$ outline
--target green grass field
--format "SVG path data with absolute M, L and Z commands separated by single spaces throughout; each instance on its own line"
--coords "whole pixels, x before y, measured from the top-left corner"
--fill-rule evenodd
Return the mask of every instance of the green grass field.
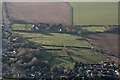
M 98 25 L 99 24 L 107 25 L 108 24 L 118 24 L 118 3 L 112 2 L 72 2 L 70 3 L 73 8 L 73 21 L 74 25 L 83 24 L 83 25 L 87 25 L 94 24 L 92 25 L 96 24 Z
M 82 27 L 82 29 L 84 29 L 90 32 L 102 32 L 106 31 L 105 27 Z
M 76 40 L 76 38 L 80 37 L 78 36 L 67 34 L 62 33 L 64 34 L 60 33 L 62 34 L 59 33 L 49 33 L 49 35 L 47 35 L 40 33 L 33 33 L 21 32 L 23 33 L 18 33 L 20 34 L 27 39 L 31 41 L 32 41 L 43 44 L 53 44 L 57 45 L 72 46 L 88 46 L 89 45 L 87 41 L 83 40 Z
M 104 60 L 105 58 L 104 56 L 98 53 L 94 52 L 90 50 L 84 49 L 70 48 L 72 49 L 68 48 L 64 47 L 62 49 L 64 50 L 56 51 L 57 50 L 53 51 L 55 50 L 51 51 L 47 50 L 42 53 L 40 52 L 37 54 L 40 55 L 45 58 L 43 59 L 48 62 L 51 66 L 60 66 L 60 65 L 64 66 L 68 68 L 73 68 L 74 62 L 72 62 L 70 58 L 73 57 L 71 58 L 75 61 L 88 62 L 98 62 Z M 34 42 L 42 44 L 53 44 L 57 45 L 72 46 L 89 46 L 87 45 L 91 46 L 90 45 L 87 41 L 83 40 L 75 40 L 77 36 L 67 34 L 53 33 L 49 33 L 52 35 L 46 35 L 38 33 L 31 33 L 19 32 L 19 34 L 20 34 L 25 38 L 33 42 Z M 50 47 L 46 46 L 41 46 L 44 48 L 49 48 L 53 49 L 58 48 L 62 48 L 60 47 L 56 47 L 48 46 Z M 58 57 L 60 56 L 68 56 L 66 57 Z M 69 56 L 68 53 L 71 53 L 71 56 Z M 63 49 L 65 48 L 65 50 Z
M 12 27 L 13 30 L 32 30 L 27 26 L 30 26 L 30 24 L 25 24 L 27 25 L 23 24 L 13 24 Z
M 73 48 L 69 48 L 65 47 L 65 46 L 77 46 L 81 47 L 79 46 L 91 47 L 91 45 L 85 40 L 77 40 L 75 39 L 81 36 L 74 35 L 63 33 L 39 33 L 41 32 L 37 33 L 31 32 L 32 33 L 28 32 L 16 32 L 18 33 L 25 38 L 30 41 L 34 42 L 38 44 L 42 44 L 57 45 L 64 46 L 64 47 L 46 46 L 39 46 L 39 48 L 42 48 L 47 49 L 47 48 L 51 49 L 55 49 L 62 48 L 62 50 L 47 50 L 38 52 L 36 53 L 39 57 L 39 55 L 43 57 L 44 58 L 43 61 L 47 61 L 51 66 L 65 66 L 67 68 L 73 68 L 74 62 L 72 62 L 71 58 L 75 61 L 87 62 L 91 63 L 92 62 L 98 62 L 106 59 L 106 57 L 105 56 L 100 54 L 100 53 L 95 52 L 89 49 Z M 11 27 L 15 30 L 24 30 L 26 29 L 24 25 L 16 24 Z M 91 29 L 93 27 L 87 29 L 91 31 L 94 32 L 97 30 L 95 29 L 97 28 Z M 102 31 L 105 29 L 103 28 L 99 28 L 101 29 L 97 29 L 98 30 Z M 19 27 L 22 26 L 22 28 Z M 87 28 L 87 27 L 85 28 L 86 30 Z
M 97 62 L 104 60 L 105 60 L 105 57 L 102 55 L 94 52 L 90 50 L 79 49 L 73 50 L 75 49 L 68 49 L 69 52 L 63 50 L 61 51 L 47 51 L 43 53 L 38 53 L 38 55 L 40 55 L 45 58 L 43 60 L 47 61 L 51 66 L 65 66 L 67 68 L 73 68 L 74 64 L 74 62 L 72 62 L 71 58 L 75 61 L 92 63 Z M 70 56 L 66 53 L 71 53 L 71 55 Z M 65 56 L 67 57 L 64 57 Z

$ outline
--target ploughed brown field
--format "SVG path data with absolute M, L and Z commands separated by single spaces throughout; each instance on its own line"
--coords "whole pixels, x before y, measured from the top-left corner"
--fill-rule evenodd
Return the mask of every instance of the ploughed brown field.
M 114 55 L 114 54 L 118 56 L 114 57 L 116 56 L 112 56 L 111 55 L 107 57 L 111 58 L 109 59 L 116 62 L 120 64 L 119 59 L 120 61 L 120 56 L 118 55 L 120 55 L 119 51 L 120 53 L 119 47 L 120 43 L 118 42 L 120 37 L 120 34 L 118 33 L 115 32 L 117 31 L 112 32 L 111 30 L 110 32 L 98 33 L 89 35 L 88 37 L 88 41 L 95 47 L 99 48 L 103 50 L 105 50 L 113 54 Z
M 92 34 L 88 36 L 91 38 L 88 39 L 91 43 L 92 44 L 97 47 L 101 49 L 106 50 L 110 52 L 111 52 L 115 53 L 113 52 L 118 53 L 118 35 L 120 38 L 120 35 L 112 33 L 98 33 L 96 34 Z
M 48 23 L 52 24 L 56 23 L 56 24 L 60 23 L 68 25 L 71 25 L 72 23 L 72 9 L 70 5 L 68 4 L 70 3 L 60 2 L 7 2 L 6 5 L 7 11 L 9 15 L 8 15 L 10 19 L 20 20 L 23 21 L 36 23 L 40 22 L 38 23 L 42 22 L 40 23 Z

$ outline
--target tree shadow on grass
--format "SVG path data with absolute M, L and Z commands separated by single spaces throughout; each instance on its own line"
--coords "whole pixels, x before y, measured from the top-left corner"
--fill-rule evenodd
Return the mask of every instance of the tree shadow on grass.
M 53 52 L 49 52 L 46 50 L 42 50 L 40 51 L 35 54 L 37 58 L 42 59 L 42 61 L 47 61 L 48 63 L 51 67 L 57 65 L 64 63 L 64 59 L 66 61 L 70 61 L 62 57 L 59 57 L 59 56 L 52 53 Z

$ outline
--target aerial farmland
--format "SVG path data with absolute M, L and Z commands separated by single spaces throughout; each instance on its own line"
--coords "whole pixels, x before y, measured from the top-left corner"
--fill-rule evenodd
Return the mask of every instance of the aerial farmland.
M 95 68 L 94 66 L 101 68 L 101 75 L 105 71 L 100 67 L 105 64 L 109 66 L 110 65 L 113 67 L 118 67 L 114 65 L 120 64 L 118 61 L 119 57 L 118 41 L 119 31 L 117 20 L 118 14 L 118 4 L 114 2 L 99 3 L 97 2 L 88 3 L 88 2 L 84 3 L 80 2 L 81 3 L 71 2 L 42 2 L 44 3 L 38 2 L 6 2 L 3 6 L 3 20 L 4 24 L 3 29 L 3 77 L 7 79 L 11 78 L 15 78 L 42 79 L 40 78 L 47 79 L 53 78 L 57 79 L 64 76 L 68 80 L 70 79 L 74 80 L 77 75 L 78 74 L 84 77 L 88 74 L 86 70 L 90 68 L 91 70 Z M 84 69 L 85 74 L 83 75 L 78 67 L 83 65 L 88 68 Z M 113 71 L 114 74 L 109 74 L 117 77 L 112 78 L 113 80 L 118 78 L 117 74 Z M 6 30 L 6 24 L 10 23 Z M 87 80 L 91 77 L 87 77 L 83 80 Z M 101 76 L 97 77 L 101 79 Z M 96 78 L 92 76 L 93 79 Z M 103 67 L 107 68 L 106 66 Z M 72 72 L 73 74 L 69 73 Z

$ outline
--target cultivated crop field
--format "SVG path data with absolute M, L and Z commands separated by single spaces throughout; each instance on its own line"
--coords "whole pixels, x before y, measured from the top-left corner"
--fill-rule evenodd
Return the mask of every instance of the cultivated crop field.
M 118 34 L 110 33 L 99 33 L 90 35 L 89 36 L 88 40 L 95 46 L 104 50 L 108 50 L 106 51 L 111 52 L 114 54 L 119 52 L 118 45 L 119 45 L 118 40 L 118 39 L 120 36 Z
M 31 2 L 33 3 L 29 2 L 8 2 L 6 3 L 7 13 L 10 15 L 8 15 L 10 19 L 17 20 L 26 21 L 24 22 L 28 22 L 39 23 L 37 22 L 43 23 L 47 23 L 52 24 L 56 23 L 58 24 L 60 23 L 70 25 L 72 24 L 72 13 L 71 9 L 72 10 L 69 4 L 68 3 L 60 2 L 49 2 L 51 3 L 47 2 Z
M 102 25 L 106 24 L 104 25 L 110 24 L 108 25 L 113 24 L 118 24 L 118 3 L 112 2 L 72 2 L 70 3 L 73 8 L 73 21 L 74 25 L 79 24 L 87 25 L 94 24 L 92 25 L 99 24 L 104 24 Z
M 46 7 L 42 6 L 44 5 L 40 5 L 37 3 L 26 3 L 28 4 L 25 3 L 17 3 L 13 2 L 15 3 L 8 3 L 7 5 L 9 17 L 17 20 L 21 20 L 31 22 L 39 22 L 56 23 L 61 23 L 71 24 L 72 22 L 72 16 L 73 18 L 73 24 L 76 25 L 80 24 L 85 25 L 91 25 L 89 24 L 96 25 L 94 24 L 99 25 L 99 24 L 106 25 L 110 24 L 108 25 L 118 24 L 118 4 L 114 2 L 70 2 L 70 4 L 64 3 L 43 3 Z M 70 7 L 70 6 L 71 5 L 73 9 L 73 17 L 72 15 L 72 11 Z M 48 7 L 51 5 L 53 7 Z M 40 11 L 37 10 L 42 10 L 42 12 Z M 41 16 L 39 15 L 40 13 L 41 15 Z M 27 5 L 29 6 L 28 8 Z M 55 5 L 55 9 L 54 7 Z M 60 13 L 62 14 L 59 14 Z

